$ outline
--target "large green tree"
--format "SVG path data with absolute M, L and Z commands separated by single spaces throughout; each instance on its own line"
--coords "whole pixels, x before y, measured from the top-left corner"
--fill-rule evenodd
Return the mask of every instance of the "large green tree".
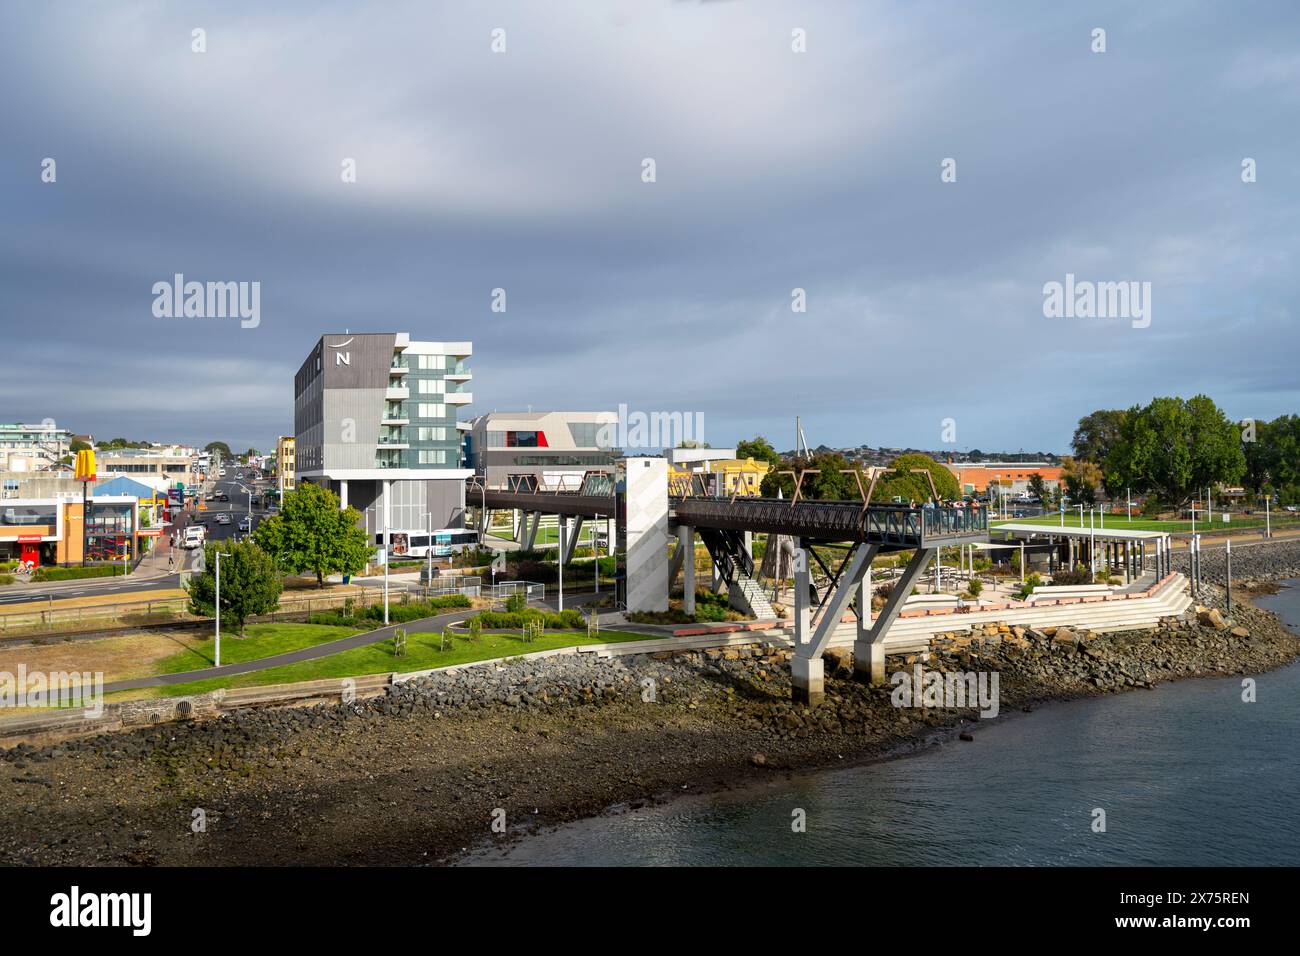
M 373 552 L 366 533 L 360 526 L 361 514 L 354 508 L 340 509 L 340 499 L 331 491 L 310 483 L 305 483 L 285 495 L 279 513 L 263 521 L 253 535 L 262 548 L 274 556 L 282 571 L 293 574 L 314 573 L 319 587 L 324 587 L 324 576 L 335 573 L 354 574 L 363 569 Z
M 925 474 L 917 473 L 918 469 L 929 472 L 934 484 L 934 489 L 941 501 L 951 501 L 961 497 L 961 491 L 956 478 L 948 468 L 928 455 L 917 453 L 900 455 L 891 462 L 890 467 L 894 471 L 881 474 L 872 496 L 873 503 L 889 502 L 896 496 L 908 502 L 924 503 L 932 498 L 931 485 Z
M 208 442 L 204 449 L 208 454 L 219 453 L 222 459 L 233 460 L 235 456 L 228 445 L 224 442 L 218 441 Z
M 1098 410 L 1080 419 L 1073 435 L 1071 444 L 1076 458 L 1099 465 L 1104 465 L 1111 448 L 1119 439 L 1123 423 L 1128 413 L 1122 410 Z
M 1198 395 L 1188 400 L 1175 397 L 1156 398 L 1145 407 L 1130 409 L 1122 424 L 1119 437 L 1107 456 L 1106 469 L 1108 480 L 1118 486 L 1155 494 L 1174 507 L 1181 508 L 1199 491 L 1215 484 L 1233 484 L 1245 474 L 1247 465 L 1238 428 L 1208 396 Z
M 760 435 L 750 440 L 742 440 L 736 444 L 736 454 L 739 459 L 753 458 L 756 462 L 766 462 L 773 468 L 777 467 L 781 459 L 779 454 L 765 437 Z
M 781 471 L 816 471 L 805 475 L 800 488 L 800 497 L 804 500 L 847 500 L 859 498 L 858 485 L 853 476 L 854 468 L 842 454 L 835 452 L 822 452 L 807 459 L 800 457 L 782 460 L 764 477 L 761 487 L 761 494 L 766 497 L 776 497 L 779 491 L 787 500 L 793 496 L 795 480 L 791 475 L 777 473 Z
M 1245 486 L 1256 493 L 1277 492 L 1285 503 L 1290 503 L 1300 496 L 1300 415 L 1282 415 L 1270 422 L 1255 421 L 1242 423 L 1243 452 L 1246 460 Z
M 191 613 L 212 616 L 216 608 L 216 589 L 217 553 L 220 552 L 220 606 L 223 620 L 234 621 L 240 636 L 244 636 L 245 621 L 248 617 L 272 612 L 277 608 L 283 581 L 273 558 L 255 543 L 247 540 L 236 544 L 228 540 L 205 545 L 205 570 L 191 577 L 187 585 Z

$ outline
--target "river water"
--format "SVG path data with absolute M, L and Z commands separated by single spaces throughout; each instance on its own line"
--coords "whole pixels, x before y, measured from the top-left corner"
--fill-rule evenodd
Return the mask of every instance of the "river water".
M 1256 703 L 1243 703 L 1241 678 L 1187 680 L 1111 697 L 1055 704 L 975 728 L 975 742 L 955 741 L 913 757 L 803 776 L 766 788 L 682 800 L 654 808 L 605 816 L 530 836 L 507 850 L 487 849 L 467 862 L 485 865 L 1300 865 L 1300 665 L 1257 676 Z M 1274 595 L 1255 599 L 1300 633 L 1300 581 Z M 1094 832 L 1094 809 L 1105 810 L 1105 832 Z M 803 833 L 791 826 L 800 810 L 807 824 Z

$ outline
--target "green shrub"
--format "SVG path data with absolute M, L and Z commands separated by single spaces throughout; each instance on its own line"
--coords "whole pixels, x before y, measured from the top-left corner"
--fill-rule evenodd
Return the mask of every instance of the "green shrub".
M 1088 570 L 1080 566 L 1074 569 L 1060 569 L 1054 572 L 1051 583 L 1056 586 L 1067 586 L 1088 584 L 1092 582 L 1092 576 Z
M 14 576 L 10 574 L 0 574 L 0 585 L 12 584 L 16 580 Z
M 971 579 L 968 584 L 968 591 L 972 597 L 978 598 L 982 591 L 983 587 L 983 582 L 978 579 Z
M 527 602 L 525 594 L 517 592 L 508 596 L 505 602 L 505 612 L 513 614 L 517 614 L 521 613 L 527 609 Z
M 534 609 L 526 609 L 518 613 L 506 612 L 484 611 L 475 618 L 483 627 L 500 630 L 515 630 L 523 627 L 528 623 L 542 622 L 547 628 L 570 629 L 584 629 L 586 625 L 585 617 L 576 609 L 567 609 L 562 612 L 545 612 Z
M 1036 588 L 1042 585 L 1041 577 L 1036 573 L 1029 574 L 1017 593 L 1017 597 L 1021 600 L 1026 599 L 1032 592 Z
M 84 566 L 62 567 L 47 566 L 39 567 L 32 573 L 32 580 L 41 582 L 103 577 L 110 576 L 121 576 L 123 572 L 119 565 L 113 564 Z

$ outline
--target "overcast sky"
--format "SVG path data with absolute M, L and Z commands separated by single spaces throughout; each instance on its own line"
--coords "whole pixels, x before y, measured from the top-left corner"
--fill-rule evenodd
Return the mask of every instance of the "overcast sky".
M 704 412 L 705 439 L 718 446 L 761 432 L 788 449 L 799 414 L 811 444 L 941 447 L 943 419 L 955 419 L 956 449 L 1065 450 L 1078 417 L 1093 410 L 1206 391 L 1235 418 L 1300 412 L 1297 254 L 1300 250 L 1300 5 L 1292 3 L 795 3 L 590 0 L 586 2 L 44 3 L 0 6 L 0 282 L 2 421 L 52 419 L 81 433 L 264 448 L 293 428 L 292 376 L 321 332 L 408 331 L 417 339 L 474 341 L 474 402 L 464 415 L 527 408 Z M 151 287 L 178 272 L 190 280 L 261 282 L 260 326 L 242 330 L 235 319 L 155 318 Z M 1151 282 L 1149 327 L 1121 318 L 1045 318 L 1043 285 L 1078 280 Z M 493 288 L 505 288 L 507 312 L 491 311 Z M 1242 182 L 1242 159 L 1256 160 L 1257 182 Z M 794 288 L 806 289 L 807 312 L 791 311 Z M 43 159 L 56 160 L 57 181 L 41 182 Z M 956 160 L 956 182 L 941 182 L 943 159 Z M 194 28 L 206 30 L 206 53 L 192 52 Z M 342 182 L 342 162 L 356 160 L 356 183 Z M 642 182 L 643 159 L 655 160 L 656 182 Z M 1105 29 L 1105 53 L 1092 52 L 1096 27 Z M 505 30 L 505 53 L 492 52 L 495 28 Z

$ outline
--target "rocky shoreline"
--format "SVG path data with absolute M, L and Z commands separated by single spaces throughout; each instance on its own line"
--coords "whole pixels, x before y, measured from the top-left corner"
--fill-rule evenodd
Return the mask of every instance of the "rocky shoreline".
M 958 733 L 979 741 L 976 709 L 893 707 L 889 687 L 871 688 L 852 680 L 850 662 L 840 653 L 828 657 L 826 701 L 811 708 L 790 703 L 788 651 L 755 645 L 738 648 L 623 657 L 561 656 L 463 669 L 394 686 L 386 696 L 345 705 L 249 710 L 218 720 L 183 722 L 37 748 L 25 745 L 0 753 L 0 863 L 11 865 L 270 865 L 435 863 L 455 860 L 472 847 L 598 814 L 615 805 L 639 806 L 676 795 L 748 786 L 805 770 L 897 755 Z M 1048 701 L 1106 694 L 1188 677 L 1257 673 L 1293 662 L 1300 644 L 1273 616 L 1235 597 L 1231 619 L 1222 616 L 1222 590 L 1210 585 L 1202 607 L 1150 631 L 1096 635 L 1068 628 L 1031 630 L 1003 626 L 939 640 L 925 670 L 997 672 L 1002 714 Z M 1257 583 L 1300 575 L 1300 541 L 1234 551 L 1234 578 Z M 914 657 L 889 659 L 890 671 L 916 664 Z

